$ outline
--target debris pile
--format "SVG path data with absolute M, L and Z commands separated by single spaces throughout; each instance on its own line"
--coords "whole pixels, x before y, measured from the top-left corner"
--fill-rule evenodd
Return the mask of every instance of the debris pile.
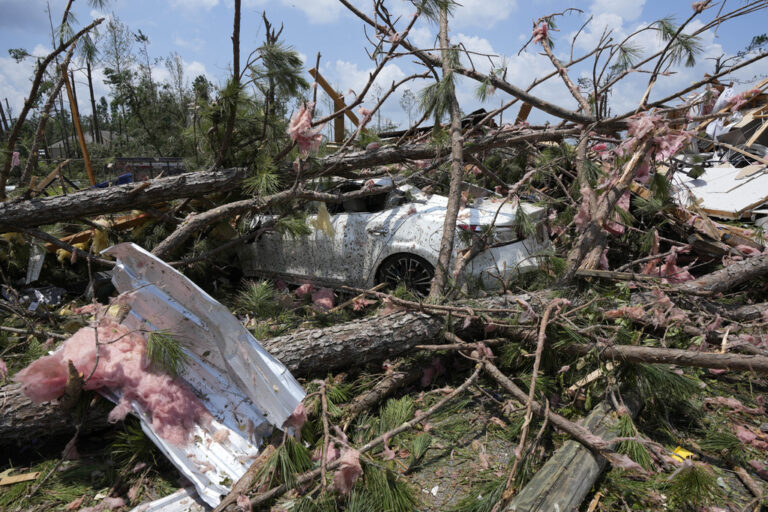
M 207 127 L 204 141 L 194 124 L 188 159 L 122 158 L 103 176 L 67 160 L 44 164 L 41 181 L 9 172 L 25 162 L 32 173 L 37 152 L 16 154 L 0 174 L 0 232 L 0 404 L 0 444 L 9 456 L 0 478 L 0 508 L 60 507 L 69 510 L 419 510 L 481 511 L 618 510 L 761 510 L 768 481 L 768 429 L 763 392 L 768 388 L 768 251 L 763 234 L 768 218 L 768 80 L 726 86 L 737 71 L 767 56 L 760 43 L 686 88 L 656 100 L 657 83 L 697 52 L 697 36 L 720 23 L 767 8 L 758 1 L 740 5 L 699 27 L 691 21 L 713 10 L 710 2 L 695 2 L 682 25 L 663 19 L 643 29 L 658 32 L 663 48 L 642 62 L 632 49 L 606 36 L 597 47 L 591 81 L 573 81 L 580 58 L 564 63 L 551 46 L 564 12 L 536 19 L 525 47 L 551 62 L 554 71 L 524 89 L 510 82 L 501 60 L 487 74 L 465 65 L 461 46 L 450 47 L 448 5 L 424 1 L 412 19 L 396 18 L 378 1 L 374 18 L 342 1 L 374 33 L 376 68 L 360 94 L 340 94 L 313 68 L 312 76 L 334 103 L 329 113 L 302 75 L 301 60 L 264 16 L 265 41 L 248 64 L 261 93 L 251 97 L 239 81 L 240 0 L 235 0 L 234 77 L 215 99 L 206 84 L 196 83 L 193 116 Z M 381 104 L 399 87 L 415 79 L 436 81 L 423 90 L 422 118 L 403 130 L 373 128 Z M 431 70 L 405 78 L 371 104 L 363 101 L 383 67 L 408 54 Z M 480 96 L 505 93 L 511 99 L 497 110 L 460 115 L 455 78 L 459 75 L 478 81 Z M 615 84 L 629 75 L 649 78 L 634 110 L 611 115 L 608 101 Z M 416 48 L 408 34 L 420 16 L 440 22 L 441 53 Z M 538 83 L 558 79 L 578 108 L 555 105 L 534 95 Z M 132 134 L 160 154 L 166 143 L 147 124 L 134 123 Z M 13 152 L 22 129 L 14 127 L 4 140 Z M 66 57 L 71 46 L 64 41 L 50 59 Z M 511 124 L 500 114 L 519 105 Z M 323 136 L 326 123 L 334 128 L 333 143 Z M 535 126 L 531 113 L 552 121 Z

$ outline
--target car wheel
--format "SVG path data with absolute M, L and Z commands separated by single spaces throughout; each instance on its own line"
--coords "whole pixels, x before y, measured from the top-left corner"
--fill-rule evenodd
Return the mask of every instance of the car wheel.
M 394 287 L 403 282 L 408 289 L 421 297 L 426 297 L 429 293 L 431 282 L 434 276 L 434 267 L 425 259 L 416 255 L 408 254 L 396 254 L 386 259 L 379 268 L 377 283 L 387 283 Z

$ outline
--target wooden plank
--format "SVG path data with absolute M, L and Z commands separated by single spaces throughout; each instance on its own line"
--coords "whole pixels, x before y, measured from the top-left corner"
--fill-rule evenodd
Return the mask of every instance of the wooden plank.
M 334 119 L 334 142 L 338 144 L 342 144 L 345 139 L 344 116 L 339 116 Z M 345 108 L 345 105 L 342 99 L 334 98 L 334 105 L 335 113 Z
M 768 165 L 768 159 L 759 156 L 729 144 L 722 142 L 717 142 L 716 144 L 723 147 L 754 159 L 758 161 L 763 164 Z
M 682 208 L 674 208 L 670 212 L 673 216 L 684 224 L 690 224 L 694 229 L 716 241 L 723 242 L 732 247 L 742 244 L 751 246 L 762 251 L 762 246 L 751 237 L 755 236 L 747 230 L 723 224 L 716 224 L 708 218 L 708 213 L 704 210 L 700 208 L 696 208 L 695 215 L 687 210 Z M 632 183 L 631 188 L 632 192 L 637 194 L 646 200 L 650 198 L 650 191 L 641 185 L 636 183 Z
M 32 472 L 23 474 L 11 476 L 7 476 L 0 479 L 0 486 L 12 485 L 17 483 L 29 481 L 37 479 L 40 473 L 41 472 Z
M 39 194 L 52 183 L 55 178 L 59 175 L 62 168 L 69 163 L 70 159 L 67 159 L 59 164 L 48 176 L 39 183 L 35 184 L 31 184 L 29 189 L 27 193 L 29 198 L 33 198 Z
M 516 125 L 527 120 L 532 109 L 532 105 L 524 102 L 519 111 L 514 123 Z
M 70 84 L 66 64 L 62 64 L 61 69 L 69 100 L 71 113 L 77 135 L 83 155 L 85 167 L 89 178 L 90 184 L 92 186 L 96 184 L 95 178 L 89 154 L 87 148 L 82 129 L 77 105 L 72 88 L 72 84 Z
M 334 105 L 337 99 L 341 101 L 342 109 L 346 106 L 343 100 L 343 96 L 332 87 L 317 70 L 313 68 L 308 71 L 315 80 L 334 101 Z M 350 110 L 345 112 L 345 114 L 356 126 L 359 126 L 360 122 L 356 115 Z M 337 108 L 337 112 L 339 109 L 335 104 L 334 108 Z
M 708 126 L 708 125 L 717 118 L 713 118 L 705 121 L 698 125 L 693 131 L 695 133 L 700 131 Z M 756 88 L 762 91 L 768 84 L 768 78 L 763 80 L 757 84 Z M 727 112 L 733 105 L 729 103 L 716 113 L 721 114 Z M 749 101 L 755 100 L 760 94 L 760 92 L 752 97 Z
M 604 458 L 597 456 L 579 442 L 571 440 L 566 442 L 554 453 L 521 491 L 512 500 L 506 510 L 518 512 L 549 512 L 557 510 L 567 512 L 578 510 L 605 467 L 607 462 Z M 614 427 L 618 419 L 608 402 L 600 402 L 580 424 L 607 441 L 617 436 Z M 639 405 L 629 399 L 626 404 L 632 415 L 636 415 Z
M 760 127 L 756 129 L 752 136 L 748 140 L 746 143 L 746 147 L 751 147 L 756 141 L 765 131 L 768 127 L 768 121 L 764 121 Z M 756 117 L 762 118 L 765 116 L 757 116 Z

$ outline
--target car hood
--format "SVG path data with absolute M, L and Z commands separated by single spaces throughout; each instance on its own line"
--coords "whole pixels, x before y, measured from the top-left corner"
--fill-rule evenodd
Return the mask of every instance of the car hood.
M 502 198 L 477 198 L 471 204 L 460 209 L 457 218 L 457 223 L 461 224 L 482 225 L 489 225 L 493 223 L 498 226 L 505 226 L 512 225 L 517 212 L 518 207 L 535 221 L 543 220 L 546 215 L 546 208 L 537 206 L 530 203 L 522 202 L 516 205 L 511 201 L 506 201 Z M 416 199 L 416 213 L 436 219 L 443 219 L 447 208 L 448 198 L 440 195 L 429 195 L 418 193 Z

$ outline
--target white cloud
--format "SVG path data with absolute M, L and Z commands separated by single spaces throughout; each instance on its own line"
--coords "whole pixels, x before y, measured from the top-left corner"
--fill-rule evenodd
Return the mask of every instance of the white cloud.
M 46 46 L 41 44 L 37 44 L 30 53 L 34 57 L 45 57 L 52 52 L 50 48 Z
M 450 25 L 457 27 L 461 27 L 474 26 L 488 28 L 493 26 L 498 22 L 506 20 L 512 12 L 516 10 L 517 6 L 517 0 L 458 0 L 459 5 L 455 8 L 453 17 L 450 21 Z
M 596 15 L 607 14 L 613 14 L 618 16 L 627 21 L 632 21 L 636 20 L 641 16 L 645 2 L 645 0 L 594 0 L 590 7 L 591 12 Z
M 219 0 L 170 0 L 170 5 L 175 8 L 179 8 L 188 11 L 193 11 L 201 9 L 209 10 L 219 4 Z
M 348 104 L 354 101 L 355 96 L 348 92 L 350 88 L 356 93 L 360 93 L 369 80 L 369 76 L 373 72 L 374 67 L 362 69 L 355 63 L 338 59 L 335 63 L 326 62 L 323 66 L 323 75 L 329 83 L 345 96 Z M 372 109 L 377 102 L 376 95 L 382 96 L 388 91 L 393 82 L 401 81 L 407 74 L 396 64 L 386 64 L 376 78 L 374 85 L 368 92 L 362 105 L 366 108 Z M 406 84 L 388 98 L 381 111 L 382 120 L 389 119 L 399 123 L 403 121 L 405 115 L 399 104 L 404 88 L 409 88 L 413 91 L 419 91 L 424 85 L 424 81 L 419 82 L 411 81 Z M 328 97 L 322 90 L 318 90 L 318 107 L 322 113 L 328 114 L 330 108 Z
M 207 77 L 209 81 L 213 81 L 213 77 L 207 70 L 204 64 L 196 60 L 191 62 L 183 61 L 185 76 L 188 81 L 192 80 L 199 75 L 203 75 Z
M 105 22 L 109 22 L 111 19 L 111 15 L 107 14 L 95 9 L 92 9 L 89 14 L 90 18 L 95 20 L 96 19 L 104 18 Z
M 179 36 L 174 36 L 174 44 L 180 47 L 185 48 L 189 48 L 197 51 L 201 49 L 205 45 L 205 41 L 203 39 L 196 37 L 190 39 L 186 39 Z
M 333 68 L 329 69 L 329 74 L 326 79 L 330 78 L 332 82 L 340 84 L 340 92 L 345 94 L 350 88 L 356 93 L 360 93 L 369 80 L 370 74 L 374 71 L 373 67 L 366 69 L 359 69 L 358 65 L 349 61 L 337 60 Z M 407 76 L 397 64 L 386 64 L 377 76 L 374 83 L 384 90 L 388 89 L 393 81 L 398 81 Z
M 289 7 L 296 8 L 302 11 L 307 16 L 309 23 L 328 23 L 336 21 L 340 18 L 343 5 L 337 0 L 282 0 L 283 4 Z
M 411 29 L 407 38 L 419 48 L 431 48 L 435 46 L 435 35 L 428 26 L 418 26 Z
M 189 85 L 192 80 L 199 75 L 204 75 L 210 82 L 215 82 L 215 78 L 208 72 L 204 64 L 196 60 L 190 62 L 182 59 L 182 65 L 184 73 L 184 77 L 185 85 Z M 171 74 L 165 65 L 152 66 L 152 73 L 154 81 L 170 83 L 171 79 Z
M 517 0 L 457 0 L 457 4 L 454 8 L 452 17 L 449 21 L 450 28 L 465 28 L 470 26 L 488 28 L 499 22 L 507 19 L 511 13 L 517 9 Z M 387 4 L 388 11 L 396 18 L 400 16 L 405 23 L 415 13 L 415 6 L 409 1 L 395 0 Z M 355 4 L 362 4 L 359 0 Z
M 463 65 L 467 66 L 474 65 L 475 69 L 481 72 L 486 73 L 493 67 L 487 56 L 493 56 L 497 55 L 488 39 L 476 36 L 470 36 L 463 33 L 459 33 L 451 38 L 451 44 L 461 44 L 469 53 L 468 57 L 466 52 L 461 52 L 460 57 Z M 498 63 L 498 58 L 493 58 L 494 63 Z
M 577 48 L 588 51 L 594 48 L 598 43 L 604 32 L 610 31 L 615 41 L 620 41 L 624 39 L 626 35 L 623 28 L 624 22 L 622 17 L 613 13 L 604 13 L 595 15 L 592 20 L 578 36 L 576 43 Z M 577 33 L 575 31 L 568 36 L 569 43 Z
M 13 112 L 14 117 L 20 112 L 25 98 L 28 94 L 31 86 L 30 80 L 34 72 L 35 65 L 33 59 L 26 59 L 17 64 L 11 57 L 0 57 L 0 88 L 3 92 L 3 96 L 7 98 Z

